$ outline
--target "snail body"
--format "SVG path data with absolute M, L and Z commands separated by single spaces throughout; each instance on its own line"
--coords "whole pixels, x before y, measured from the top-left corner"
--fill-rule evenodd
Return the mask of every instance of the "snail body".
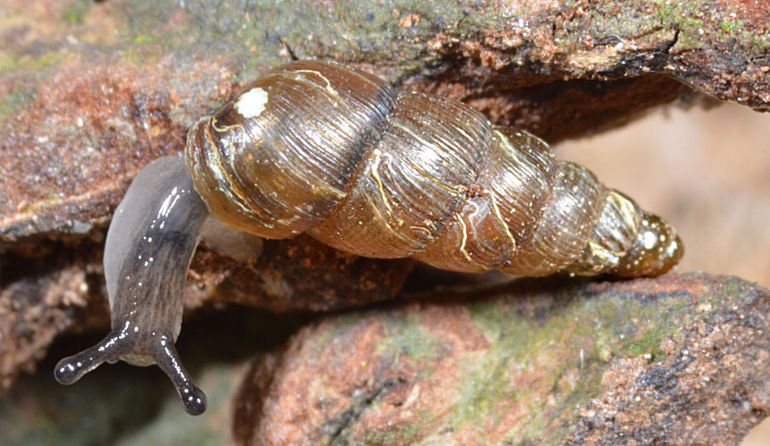
M 574 163 L 557 160 L 544 142 L 527 132 L 492 125 L 482 114 L 457 101 L 397 90 L 372 75 L 331 63 L 303 61 L 285 65 L 251 83 L 235 98 L 211 116 L 203 118 L 189 129 L 184 159 L 168 156 L 152 163 L 133 182 L 110 227 L 105 252 L 105 269 L 112 313 L 112 332 L 97 346 L 59 362 L 54 373 L 60 382 L 71 383 L 103 362 L 122 359 L 137 365 L 158 364 L 171 378 L 190 414 L 205 410 L 205 398 L 181 366 L 173 344 L 180 330 L 185 272 L 207 219 L 214 218 L 233 228 L 271 239 L 291 238 L 303 232 L 337 249 L 366 257 L 389 258 L 411 257 L 441 269 L 468 272 L 499 270 L 523 276 L 543 276 L 559 272 L 622 277 L 655 276 L 668 270 L 682 257 L 682 244 L 673 229 L 658 217 L 642 210 L 631 198 L 602 184 L 589 170 Z

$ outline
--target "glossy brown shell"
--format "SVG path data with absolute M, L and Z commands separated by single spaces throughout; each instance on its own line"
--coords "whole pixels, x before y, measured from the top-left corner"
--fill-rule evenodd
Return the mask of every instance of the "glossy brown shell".
M 192 127 L 188 136 L 186 162 L 196 188 L 214 215 L 233 227 L 268 238 L 286 238 L 305 232 L 332 247 L 363 256 L 385 258 L 412 257 L 443 269 L 473 272 L 495 269 L 536 277 L 562 271 L 588 275 L 606 273 L 622 276 L 657 275 L 670 269 L 682 255 L 682 244 L 672 228 L 656 216 L 644 212 L 632 199 L 603 185 L 592 172 L 577 164 L 556 160 L 545 143 L 527 132 L 493 126 L 484 116 L 461 102 L 409 92 L 399 92 L 374 76 L 329 62 L 305 61 L 285 65 L 248 85 L 238 97 Z

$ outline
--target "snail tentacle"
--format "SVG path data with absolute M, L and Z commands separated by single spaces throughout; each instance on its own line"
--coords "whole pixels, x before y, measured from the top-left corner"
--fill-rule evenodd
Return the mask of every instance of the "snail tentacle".
M 54 370 L 55 378 L 59 383 L 68 385 L 76 382 L 86 374 L 95 369 L 105 362 L 112 363 L 117 361 L 128 349 L 129 344 L 125 340 L 127 333 L 123 330 L 113 330 L 99 342 L 93 346 L 74 355 L 65 358 L 59 361 Z
M 206 408 L 207 400 L 205 393 L 198 387 L 193 382 L 188 373 L 183 366 L 180 358 L 173 342 L 173 338 L 170 333 L 161 333 L 154 340 L 154 348 L 152 351 L 152 355 L 156 363 L 170 379 L 174 385 L 181 400 L 187 412 L 192 415 L 198 415 L 204 412 Z

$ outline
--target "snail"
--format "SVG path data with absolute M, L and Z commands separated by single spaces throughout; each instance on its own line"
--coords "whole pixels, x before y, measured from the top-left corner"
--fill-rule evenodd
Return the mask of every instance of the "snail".
M 467 272 L 499 270 L 522 276 L 544 276 L 559 272 L 620 277 L 656 276 L 669 270 L 683 256 L 682 242 L 667 222 L 643 210 L 628 196 L 604 186 L 591 171 L 572 162 L 556 160 L 545 142 L 525 131 L 493 126 L 481 113 L 458 101 L 395 89 L 374 75 L 329 62 L 301 61 L 282 66 L 246 86 L 239 95 L 213 114 L 197 121 L 188 132 L 184 157 L 163 157 L 149 164 L 136 177 L 116 211 L 106 238 L 104 266 L 113 330 L 97 345 L 57 363 L 54 376 L 60 383 L 71 384 L 104 362 L 122 360 L 137 366 L 157 365 L 169 376 L 189 414 L 203 413 L 207 399 L 184 369 L 174 345 L 181 328 L 183 290 L 188 266 L 208 219 L 214 218 L 235 229 L 271 239 L 283 239 L 306 233 L 331 247 L 361 256 L 380 258 L 410 257 L 442 269 Z

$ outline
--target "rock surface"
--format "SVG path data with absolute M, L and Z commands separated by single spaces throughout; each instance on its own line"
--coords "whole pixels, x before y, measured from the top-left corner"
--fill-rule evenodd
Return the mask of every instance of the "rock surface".
M 82 309 L 101 306 L 100 247 L 110 215 L 131 179 L 144 164 L 160 155 L 180 152 L 189 123 L 222 104 L 244 83 L 273 66 L 298 58 L 328 58 L 353 64 L 409 88 L 463 100 L 487 113 L 497 123 L 525 127 L 552 142 L 620 125 L 653 106 L 702 93 L 764 110 L 769 109 L 767 7 L 760 2 L 717 0 L 646 2 L 493 2 L 427 3 L 410 1 L 326 3 L 291 1 L 277 7 L 270 1 L 115 2 L 1 0 L 0 5 L 0 249 L 0 306 L 12 308 L 16 299 L 38 299 L 42 296 L 78 296 L 78 300 L 52 298 L 38 307 L 41 314 L 25 325 L 26 340 L 12 337 L 0 347 L 0 380 L 7 383 L 8 371 L 39 357 L 54 334 L 92 317 Z M 409 267 L 352 259 L 305 241 L 276 243 L 253 265 L 204 252 L 196 257 L 194 281 L 187 294 L 191 308 L 203 301 L 235 300 L 276 309 L 330 310 L 392 297 Z M 6 336 L 18 316 L 2 312 Z M 10 347 L 22 343 L 35 346 L 32 350 Z
M 353 307 L 391 298 L 399 291 L 411 268 L 411 262 L 364 259 L 336 251 L 306 237 L 300 237 L 294 240 L 265 242 L 262 255 L 252 261 L 241 262 L 201 249 L 192 264 L 185 296 L 185 312 L 189 312 L 202 306 L 243 304 L 279 312 L 301 309 L 308 311 L 323 311 L 343 307 Z M 81 251 L 74 251 L 52 241 L 41 258 L 10 255 L 0 259 L 0 269 L 5 273 L 0 291 L 0 395 L 20 372 L 34 370 L 35 363 L 45 355 L 49 345 L 59 334 L 94 331 L 107 332 L 110 322 L 101 262 L 101 247 L 86 243 L 81 244 Z
M 101 368 L 75 386 L 59 386 L 50 378 L 51 357 L 39 373 L 21 378 L 0 401 L 0 433 L 4 445 L 168 444 L 271 444 L 264 439 L 297 438 L 298 444 L 437 445 L 512 444 L 504 440 L 513 436 L 523 444 L 736 445 L 749 427 L 770 412 L 770 391 L 764 378 L 769 369 L 767 324 L 770 291 L 734 278 L 690 274 L 624 283 L 528 282 L 473 291 L 476 300 L 468 300 L 468 292 L 428 292 L 422 299 L 323 319 L 305 328 L 286 345 L 286 338 L 307 320 L 241 310 L 208 314 L 187 324 L 178 346 L 193 374 L 209 395 L 210 410 L 200 418 L 186 415 L 163 374 L 154 368 L 139 369 L 124 365 Z M 95 339 L 80 339 L 81 348 Z M 212 319 L 215 326 L 229 328 L 210 331 Z M 323 393 L 323 398 L 306 401 Z
M 295 331 L 303 319 L 240 309 L 207 313 L 207 317 L 188 321 L 178 344 L 187 366 L 198 382 L 207 391 L 208 407 L 205 417 L 190 417 L 180 406 L 178 396 L 163 373 L 154 367 L 139 368 L 121 364 L 100 368 L 87 376 L 78 385 L 61 386 L 52 379 L 51 371 L 56 358 L 68 352 L 72 343 L 55 345 L 53 356 L 45 360 L 37 373 L 20 377 L 16 384 L 0 399 L 0 442 L 3 446 L 94 445 L 224 445 L 232 444 L 231 424 L 233 395 L 250 363 L 259 353 L 285 341 L 291 332 Z M 76 348 L 83 348 L 101 336 L 81 338 L 74 342 Z M 211 330 L 211 326 L 228 329 Z
M 196 118 L 217 108 L 251 78 L 293 58 L 325 58 L 350 63 L 408 88 L 463 100 L 489 115 L 494 122 L 527 128 L 553 142 L 620 126 L 651 107 L 704 94 L 764 111 L 770 109 L 767 8 L 761 1 L 717 0 L 642 2 L 422 2 L 418 1 L 322 3 L 297 0 L 282 2 L 242 0 L 95 2 L 88 0 L 0 1 L 0 385 L 7 387 L 21 370 L 32 370 L 57 335 L 107 326 L 100 258 L 104 234 L 110 215 L 131 179 L 150 159 L 181 151 L 186 129 Z M 238 303 L 280 311 L 340 309 L 392 297 L 402 284 L 410 265 L 359 259 L 339 254 L 303 238 L 294 241 L 266 243 L 262 255 L 250 261 L 236 260 L 202 249 L 195 258 L 186 295 L 188 309 Z
M 434 293 L 430 301 L 333 317 L 302 330 L 279 356 L 258 361 L 242 385 L 236 407 L 235 432 L 240 443 L 267 445 L 413 445 L 598 444 L 737 445 L 749 429 L 770 413 L 770 330 L 770 291 L 735 278 L 688 274 L 619 283 L 552 283 L 527 281 L 466 294 Z
M 273 66 L 296 58 L 328 58 L 353 63 L 411 88 L 463 99 L 488 114 L 495 122 L 527 128 L 552 142 L 624 123 L 646 108 L 680 98 L 688 89 L 764 110 L 770 109 L 768 6 L 761 2 L 718 0 L 643 2 L 430 2 L 398 1 L 390 3 L 350 2 L 341 4 L 292 1 L 277 7 L 270 1 L 129 2 L 43 1 L 2 0 L 4 18 L 0 26 L 0 92 L 4 96 L 0 108 L 0 164 L 4 168 L 0 181 L 0 240 L 10 242 L 38 234 L 67 233 L 81 236 L 97 225 L 103 225 L 129 181 L 144 164 L 162 154 L 179 152 L 188 126 L 197 118 L 221 105 L 239 86 Z

